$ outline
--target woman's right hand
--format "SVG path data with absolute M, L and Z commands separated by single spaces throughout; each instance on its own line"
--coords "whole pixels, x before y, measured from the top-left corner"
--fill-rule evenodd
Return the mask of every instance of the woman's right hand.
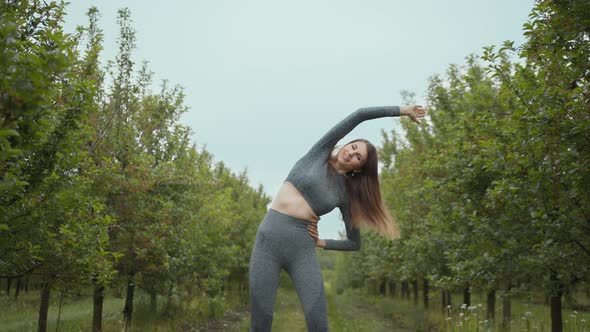
M 406 106 L 401 106 L 400 109 L 400 115 L 402 116 L 406 116 L 410 117 L 410 119 L 418 124 L 420 124 L 421 120 L 421 118 L 425 116 L 426 114 L 426 109 L 421 106 L 422 105 L 408 105 Z

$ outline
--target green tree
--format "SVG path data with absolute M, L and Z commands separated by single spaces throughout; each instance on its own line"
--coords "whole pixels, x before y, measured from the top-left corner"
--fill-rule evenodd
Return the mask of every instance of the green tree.
M 402 241 L 391 246 L 395 252 L 379 241 L 370 241 L 368 250 L 363 251 L 365 261 L 391 261 L 390 267 L 399 278 L 422 274 L 444 289 L 458 287 L 476 287 L 488 292 L 488 317 L 493 319 L 494 297 L 497 290 L 502 291 L 504 299 L 504 323 L 510 320 L 510 295 L 515 292 L 515 284 L 521 290 L 543 289 L 552 301 L 552 331 L 562 331 L 561 298 L 579 282 L 587 282 L 590 241 L 588 229 L 589 183 L 588 129 L 590 125 L 588 76 L 590 4 L 586 1 L 538 1 L 523 28 L 528 41 L 520 48 L 507 41 L 497 52 L 494 47 L 485 48 L 482 57 L 469 56 L 465 67 L 451 66 L 444 78 L 432 77 L 427 98 L 432 108 L 429 121 L 419 128 L 404 126 L 404 142 L 397 135 L 385 136 L 381 159 L 386 162 L 382 175 L 384 196 L 398 218 L 403 231 Z M 383 266 L 367 266 L 367 275 L 383 275 Z M 469 302 L 469 292 L 465 291 L 464 302 Z
M 2 67 L 1 100 L 2 142 L 1 186 L 2 196 L 1 203 L 2 245 L 2 274 L 8 276 L 39 275 L 43 283 L 38 329 L 46 330 L 47 312 L 50 288 L 70 289 L 80 287 L 96 267 L 107 273 L 111 270 L 105 249 L 108 244 L 106 228 L 111 219 L 104 212 L 104 200 L 93 192 L 97 171 L 90 158 L 86 143 L 94 131 L 86 121 L 94 109 L 93 104 L 97 92 L 92 78 L 87 75 L 75 49 L 75 39 L 64 34 L 60 25 L 63 17 L 64 3 L 43 3 L 39 1 L 21 2 L 5 2 L 1 5 Z

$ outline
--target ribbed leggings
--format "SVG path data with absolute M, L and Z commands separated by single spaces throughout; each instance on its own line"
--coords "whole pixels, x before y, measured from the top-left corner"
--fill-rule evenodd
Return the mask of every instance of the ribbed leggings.
M 263 332 L 271 330 L 276 292 L 278 287 L 280 270 L 283 269 L 290 275 L 303 308 L 308 330 L 309 332 L 328 331 L 327 316 L 327 307 L 321 270 L 315 252 L 315 244 L 313 238 L 308 234 L 307 227 L 310 222 L 292 217 L 277 211 L 269 209 L 258 229 L 254 247 L 250 259 L 249 276 L 251 323 L 250 332 Z

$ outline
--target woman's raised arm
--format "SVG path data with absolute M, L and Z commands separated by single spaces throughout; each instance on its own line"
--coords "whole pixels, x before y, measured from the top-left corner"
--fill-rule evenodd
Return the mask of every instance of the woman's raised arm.
M 310 152 L 331 151 L 338 142 L 358 125 L 364 121 L 379 118 L 386 117 L 409 116 L 415 123 L 420 123 L 420 118 L 425 115 L 425 111 L 422 106 L 416 105 L 411 105 L 407 106 L 385 106 L 361 108 L 352 113 L 333 127 L 316 142 L 312 147 Z

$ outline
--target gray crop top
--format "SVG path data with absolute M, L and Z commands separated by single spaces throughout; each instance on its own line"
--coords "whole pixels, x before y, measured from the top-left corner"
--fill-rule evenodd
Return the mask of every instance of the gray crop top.
M 300 159 L 296 163 L 285 180 L 295 186 L 315 213 L 320 216 L 332 211 L 335 207 L 339 207 L 345 224 L 347 240 L 326 240 L 325 250 L 334 250 L 351 251 L 360 249 L 360 233 L 358 229 L 352 227 L 350 211 L 350 203 L 345 186 L 346 176 L 341 174 L 330 168 L 327 164 L 328 158 L 338 141 L 345 136 L 363 121 L 378 118 L 400 116 L 400 108 L 396 106 L 385 106 L 358 109 L 332 128 Z

